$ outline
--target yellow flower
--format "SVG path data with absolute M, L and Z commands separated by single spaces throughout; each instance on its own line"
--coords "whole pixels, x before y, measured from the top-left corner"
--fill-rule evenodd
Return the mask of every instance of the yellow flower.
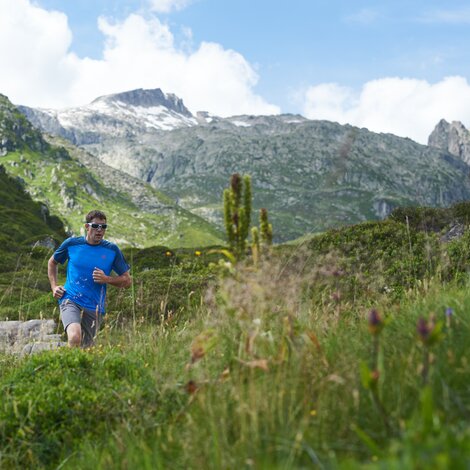
M 170 251 L 166 251 L 165 255 L 168 257 L 171 257 L 172 256 L 172 252 Z
M 195 254 L 196 258 L 197 257 L 201 256 L 202 253 L 200 252 L 202 251 L 196 250 L 194 254 Z

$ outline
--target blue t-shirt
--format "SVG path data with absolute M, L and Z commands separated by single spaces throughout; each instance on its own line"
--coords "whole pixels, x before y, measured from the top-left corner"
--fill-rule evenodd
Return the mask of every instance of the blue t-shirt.
M 92 245 L 87 242 L 86 237 L 71 237 L 65 240 L 52 256 L 59 263 L 64 264 L 68 259 L 66 284 L 64 285 L 65 293 L 58 303 L 68 299 L 82 307 L 105 314 L 106 284 L 101 284 L 94 282 L 92 274 L 95 267 L 103 270 L 106 275 L 110 275 L 111 271 L 115 271 L 119 276 L 129 270 L 129 266 L 126 262 L 122 253 L 118 246 L 106 240 L 102 240 L 98 245 Z

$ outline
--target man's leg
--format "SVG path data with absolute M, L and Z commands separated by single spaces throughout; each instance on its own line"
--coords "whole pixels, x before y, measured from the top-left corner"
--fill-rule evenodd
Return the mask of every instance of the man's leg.
M 102 317 L 102 315 L 96 311 L 88 309 L 83 309 L 83 314 L 81 323 L 83 335 L 82 342 L 83 347 L 88 347 L 93 346 L 95 338 L 99 330 L 100 325 Z
M 82 332 L 80 323 L 72 323 L 70 324 L 69 324 L 65 331 L 66 331 L 68 343 L 69 348 L 70 347 L 79 347 L 81 343 Z
M 82 312 L 81 308 L 76 304 L 67 299 L 60 304 L 60 309 L 61 317 L 67 337 L 69 347 L 76 347 L 80 346 L 81 342 L 82 334 L 81 322 Z

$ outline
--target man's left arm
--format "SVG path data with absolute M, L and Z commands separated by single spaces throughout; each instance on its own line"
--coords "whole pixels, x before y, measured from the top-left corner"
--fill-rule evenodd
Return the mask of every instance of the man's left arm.
M 105 274 L 103 270 L 95 267 L 93 273 L 93 279 L 95 283 L 102 284 L 108 284 L 120 288 L 126 288 L 130 287 L 132 283 L 132 279 L 128 271 L 118 276 L 109 276 Z

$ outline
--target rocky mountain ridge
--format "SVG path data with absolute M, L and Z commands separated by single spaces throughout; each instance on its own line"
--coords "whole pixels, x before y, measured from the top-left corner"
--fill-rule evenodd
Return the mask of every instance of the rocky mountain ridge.
M 429 146 L 441 149 L 447 151 L 453 155 L 457 156 L 470 165 L 470 133 L 460 121 L 453 121 L 449 124 L 446 120 L 442 119 L 436 126 L 432 133 L 430 135 L 428 141 Z
M 396 206 L 418 205 L 443 207 L 470 198 L 469 166 L 459 157 L 444 149 L 427 146 L 389 134 L 378 134 L 349 125 L 344 126 L 326 121 L 313 121 L 297 115 L 263 116 L 234 116 L 226 119 L 200 112 L 196 117 L 181 114 L 179 124 L 170 129 L 147 126 L 147 114 L 126 113 L 121 104 L 120 120 L 111 125 L 112 114 L 103 117 L 104 111 L 89 116 L 89 127 L 82 127 L 79 118 L 81 110 L 74 119 L 68 114 L 67 134 L 62 134 L 44 121 L 31 119 L 48 132 L 68 138 L 108 165 L 130 174 L 169 194 L 182 206 L 209 221 L 221 224 L 221 194 L 231 174 L 237 172 L 250 174 L 253 179 L 254 208 L 267 207 L 271 213 L 277 241 L 295 238 L 309 232 L 318 232 L 332 227 L 385 217 Z M 112 95 L 112 102 L 125 103 L 134 111 L 140 95 L 126 92 L 127 101 L 119 97 L 123 94 Z M 37 115 L 33 109 L 27 115 Z

